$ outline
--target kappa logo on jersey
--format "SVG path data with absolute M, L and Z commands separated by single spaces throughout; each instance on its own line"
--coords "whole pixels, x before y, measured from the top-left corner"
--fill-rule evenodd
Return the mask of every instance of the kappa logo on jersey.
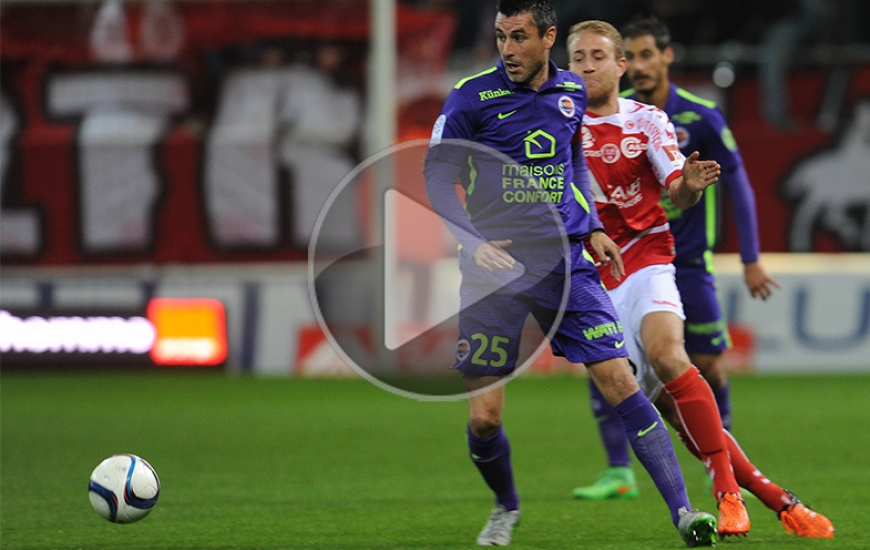
M 528 159 L 541 159 L 554 157 L 556 153 L 556 139 L 545 131 L 539 130 L 530 133 L 524 138 L 525 146 L 525 154 Z
M 636 126 L 633 120 L 627 120 L 624 125 L 624 127 L 627 131 L 631 131 L 635 130 Z
M 690 132 L 684 127 L 677 127 L 675 128 L 678 144 L 681 149 L 685 148 L 688 145 L 691 138 Z
M 639 138 L 633 137 L 626 137 L 621 141 L 620 147 L 622 154 L 629 159 L 634 159 L 643 153 L 646 149 L 646 144 L 642 142 Z
M 569 97 L 564 95 L 559 98 L 559 107 L 561 112 L 564 116 L 568 118 L 572 118 L 575 114 L 575 105 L 573 100 Z
M 608 143 L 602 147 L 601 152 L 601 157 L 603 161 L 609 164 L 612 164 L 618 161 L 621 155 L 619 147 L 616 144 Z
M 470 352 L 470 342 L 466 339 L 461 339 L 457 341 L 456 348 L 456 357 L 457 361 L 463 361 L 469 356 Z

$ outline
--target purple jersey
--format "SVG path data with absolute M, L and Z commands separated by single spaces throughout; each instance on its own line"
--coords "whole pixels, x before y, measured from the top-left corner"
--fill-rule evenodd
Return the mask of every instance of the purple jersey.
M 512 239 L 516 245 L 561 237 L 554 222 L 553 205 L 557 208 L 568 236 L 578 240 L 599 224 L 597 214 L 590 215 L 588 176 L 582 150 L 573 143 L 586 107 L 586 94 L 582 79 L 570 72 L 558 69 L 550 60 L 550 78 L 537 91 L 511 82 L 500 60 L 497 66 L 460 81 L 449 94 L 434 127 L 425 169 L 427 193 L 435 211 L 461 231 L 451 227 L 462 245 L 472 250 L 486 240 Z M 452 186 L 460 182 L 466 190 L 466 204 L 464 212 Z M 500 153 L 501 158 L 478 149 L 463 147 L 456 139 L 484 146 Z
M 715 159 L 721 166 L 720 183 L 706 189 L 703 199 L 693 207 L 686 210 L 680 210 L 671 203 L 667 195 L 663 193 L 662 204 L 667 212 L 671 230 L 675 239 L 677 256 L 674 265 L 698 265 L 710 268 L 711 252 L 716 243 L 718 228 L 717 214 L 721 211 L 717 201 L 719 188 L 724 188 L 730 197 L 738 233 L 742 262 L 749 263 L 757 261 L 759 252 L 758 229 L 754 195 L 743 165 L 743 161 L 731 132 L 721 112 L 715 103 L 698 97 L 671 83 L 669 96 L 664 109 L 675 127 L 681 151 L 687 156 L 698 150 L 701 159 Z M 627 97 L 636 98 L 632 89 L 620 94 Z
M 497 66 L 460 81 L 450 93 L 434 126 L 424 170 L 429 201 L 460 242 L 459 265 L 462 273 L 460 327 L 454 368 L 470 374 L 503 376 L 513 373 L 518 358 L 523 324 L 529 314 L 536 318 L 545 334 L 550 335 L 553 352 L 575 362 L 594 362 L 627 355 L 622 343 L 622 329 L 596 270 L 580 240 L 592 229 L 601 227 L 594 207 L 583 150 L 575 138 L 580 128 L 587 101 L 583 79 L 548 62 L 550 78 L 537 91 L 509 80 L 500 61 Z M 472 254 L 483 241 L 512 239 L 508 252 L 526 267 L 524 273 L 513 280 L 510 270 L 489 272 L 476 265 Z M 467 194 L 464 209 L 453 185 L 462 184 Z M 570 240 L 570 258 L 565 258 L 561 242 L 566 233 Z M 571 273 L 566 275 L 564 265 L 570 259 Z

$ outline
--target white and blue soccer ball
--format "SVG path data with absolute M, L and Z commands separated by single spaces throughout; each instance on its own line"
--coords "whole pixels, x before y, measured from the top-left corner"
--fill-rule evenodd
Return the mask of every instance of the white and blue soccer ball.
M 135 455 L 129 454 L 122 454 L 112 456 L 103 461 L 96 467 L 91 475 L 88 490 L 91 503 L 96 512 L 105 519 L 115 523 L 133 523 L 145 517 L 155 507 L 160 491 L 160 482 L 155 470 L 147 461 Z

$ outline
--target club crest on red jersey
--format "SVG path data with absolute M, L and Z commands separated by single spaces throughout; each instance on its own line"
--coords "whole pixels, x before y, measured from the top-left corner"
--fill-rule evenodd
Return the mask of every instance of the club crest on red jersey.
M 614 163 L 618 161 L 621 155 L 619 147 L 615 144 L 611 143 L 607 143 L 602 147 L 601 152 L 601 157 L 603 161 L 609 164 Z

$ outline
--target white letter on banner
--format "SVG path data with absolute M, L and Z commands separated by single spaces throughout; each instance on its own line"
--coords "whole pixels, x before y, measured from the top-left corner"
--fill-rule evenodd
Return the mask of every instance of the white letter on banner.
M 279 168 L 285 168 L 292 178 L 290 202 L 293 206 L 290 241 L 298 245 L 307 245 L 317 216 L 333 189 L 354 166 L 344 149 L 356 136 L 361 115 L 358 95 L 354 92 L 336 88 L 324 73 L 301 67 L 241 69 L 231 72 L 224 82 L 214 128 L 208 137 L 205 162 L 205 182 L 208 216 L 214 241 L 225 246 L 274 246 L 281 242 L 278 180 Z M 327 239 L 359 239 L 359 230 L 353 204 L 347 207 L 346 226 L 326 228 Z
M 33 208 L 9 208 L 3 207 L 0 213 L 0 250 L 4 253 L 30 255 L 36 254 L 40 248 L 42 238 L 39 215 Z M 4 91 L 0 91 L 0 197 L 8 184 L 8 174 L 10 162 L 13 155 L 12 146 L 13 140 L 20 131 L 20 122 L 10 99 Z
M 82 241 L 85 252 L 129 251 L 146 249 L 153 240 L 153 211 L 160 187 L 160 179 L 154 163 L 155 147 L 166 132 L 171 116 L 188 108 L 188 90 L 182 75 L 134 72 L 121 74 L 111 73 L 56 75 L 51 78 L 48 88 L 48 112 L 54 116 L 83 116 L 79 131 Z

